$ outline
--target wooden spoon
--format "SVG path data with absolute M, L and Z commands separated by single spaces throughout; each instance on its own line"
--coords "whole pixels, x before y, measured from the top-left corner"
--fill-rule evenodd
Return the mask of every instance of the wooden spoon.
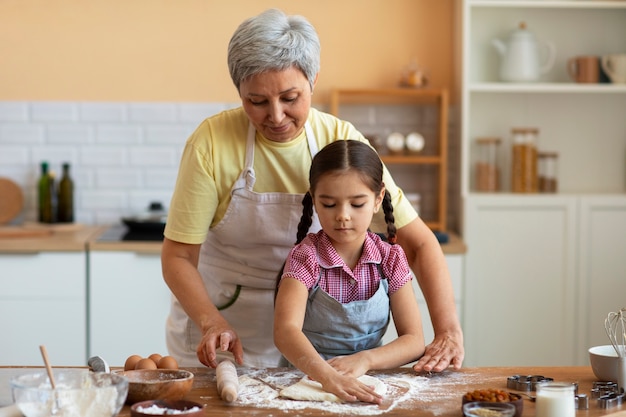
M 55 381 L 51 366 L 49 360 L 46 348 L 44 345 L 40 345 L 40 350 L 45 364 L 46 370 L 48 374 L 53 391 L 56 387 Z

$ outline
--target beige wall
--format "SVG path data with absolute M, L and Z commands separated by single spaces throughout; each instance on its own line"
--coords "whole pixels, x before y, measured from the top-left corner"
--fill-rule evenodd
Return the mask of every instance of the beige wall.
M 303 14 L 317 27 L 322 44 L 322 67 L 315 97 L 316 102 L 327 102 L 329 90 L 334 87 L 386 87 L 396 85 L 404 66 L 414 57 L 426 69 L 431 86 L 453 88 L 453 0 L 132 0 L 1 0 L 0 8 L 0 100 L 158 101 L 237 101 L 237 95 L 228 75 L 226 60 L 227 43 L 232 33 L 241 21 L 270 7 L 278 7 L 290 14 Z

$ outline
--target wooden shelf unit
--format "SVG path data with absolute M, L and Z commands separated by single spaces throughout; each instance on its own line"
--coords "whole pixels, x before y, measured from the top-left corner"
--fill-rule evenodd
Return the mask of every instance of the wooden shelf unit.
M 381 155 L 381 159 L 387 166 L 394 165 L 436 165 L 438 178 L 437 197 L 437 215 L 435 219 L 425 219 L 425 223 L 433 230 L 440 231 L 447 231 L 447 225 L 448 157 L 448 89 L 379 88 L 364 88 L 362 89 L 335 89 L 331 92 L 330 111 L 335 116 L 339 115 L 340 105 L 345 104 L 431 104 L 437 106 L 439 113 L 438 140 L 437 155 L 403 154 Z

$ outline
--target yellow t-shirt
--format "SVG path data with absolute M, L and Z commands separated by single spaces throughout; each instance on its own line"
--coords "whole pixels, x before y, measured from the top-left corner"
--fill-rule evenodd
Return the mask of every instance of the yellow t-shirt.
M 230 202 L 232 187 L 244 168 L 247 135 L 249 122 L 243 108 L 238 108 L 225 111 L 204 120 L 187 140 L 182 156 L 176 186 L 170 205 L 165 234 L 168 239 L 189 244 L 203 244 L 209 228 L 220 222 Z M 287 143 L 279 143 L 268 140 L 257 131 L 254 156 L 254 168 L 256 179 L 253 191 L 261 193 L 268 192 L 303 193 L 309 188 L 308 179 L 311 157 L 304 130 L 298 137 Z M 351 139 L 367 141 L 354 126 L 331 115 L 311 108 L 308 118 L 320 149 L 332 141 L 340 139 Z M 383 181 L 392 198 L 396 227 L 400 228 L 416 218 L 417 214 L 385 168 Z M 375 217 L 371 227 L 373 231 L 386 233 L 382 210 Z

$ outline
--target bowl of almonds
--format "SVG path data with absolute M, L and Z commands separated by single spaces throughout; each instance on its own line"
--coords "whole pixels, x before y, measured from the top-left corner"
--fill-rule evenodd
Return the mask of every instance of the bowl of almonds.
M 523 400 L 521 395 L 494 388 L 490 388 L 486 389 L 478 389 L 464 394 L 462 401 L 462 406 L 469 403 L 507 403 L 512 404 L 515 408 L 515 417 L 519 417 L 522 415 L 523 407 Z

